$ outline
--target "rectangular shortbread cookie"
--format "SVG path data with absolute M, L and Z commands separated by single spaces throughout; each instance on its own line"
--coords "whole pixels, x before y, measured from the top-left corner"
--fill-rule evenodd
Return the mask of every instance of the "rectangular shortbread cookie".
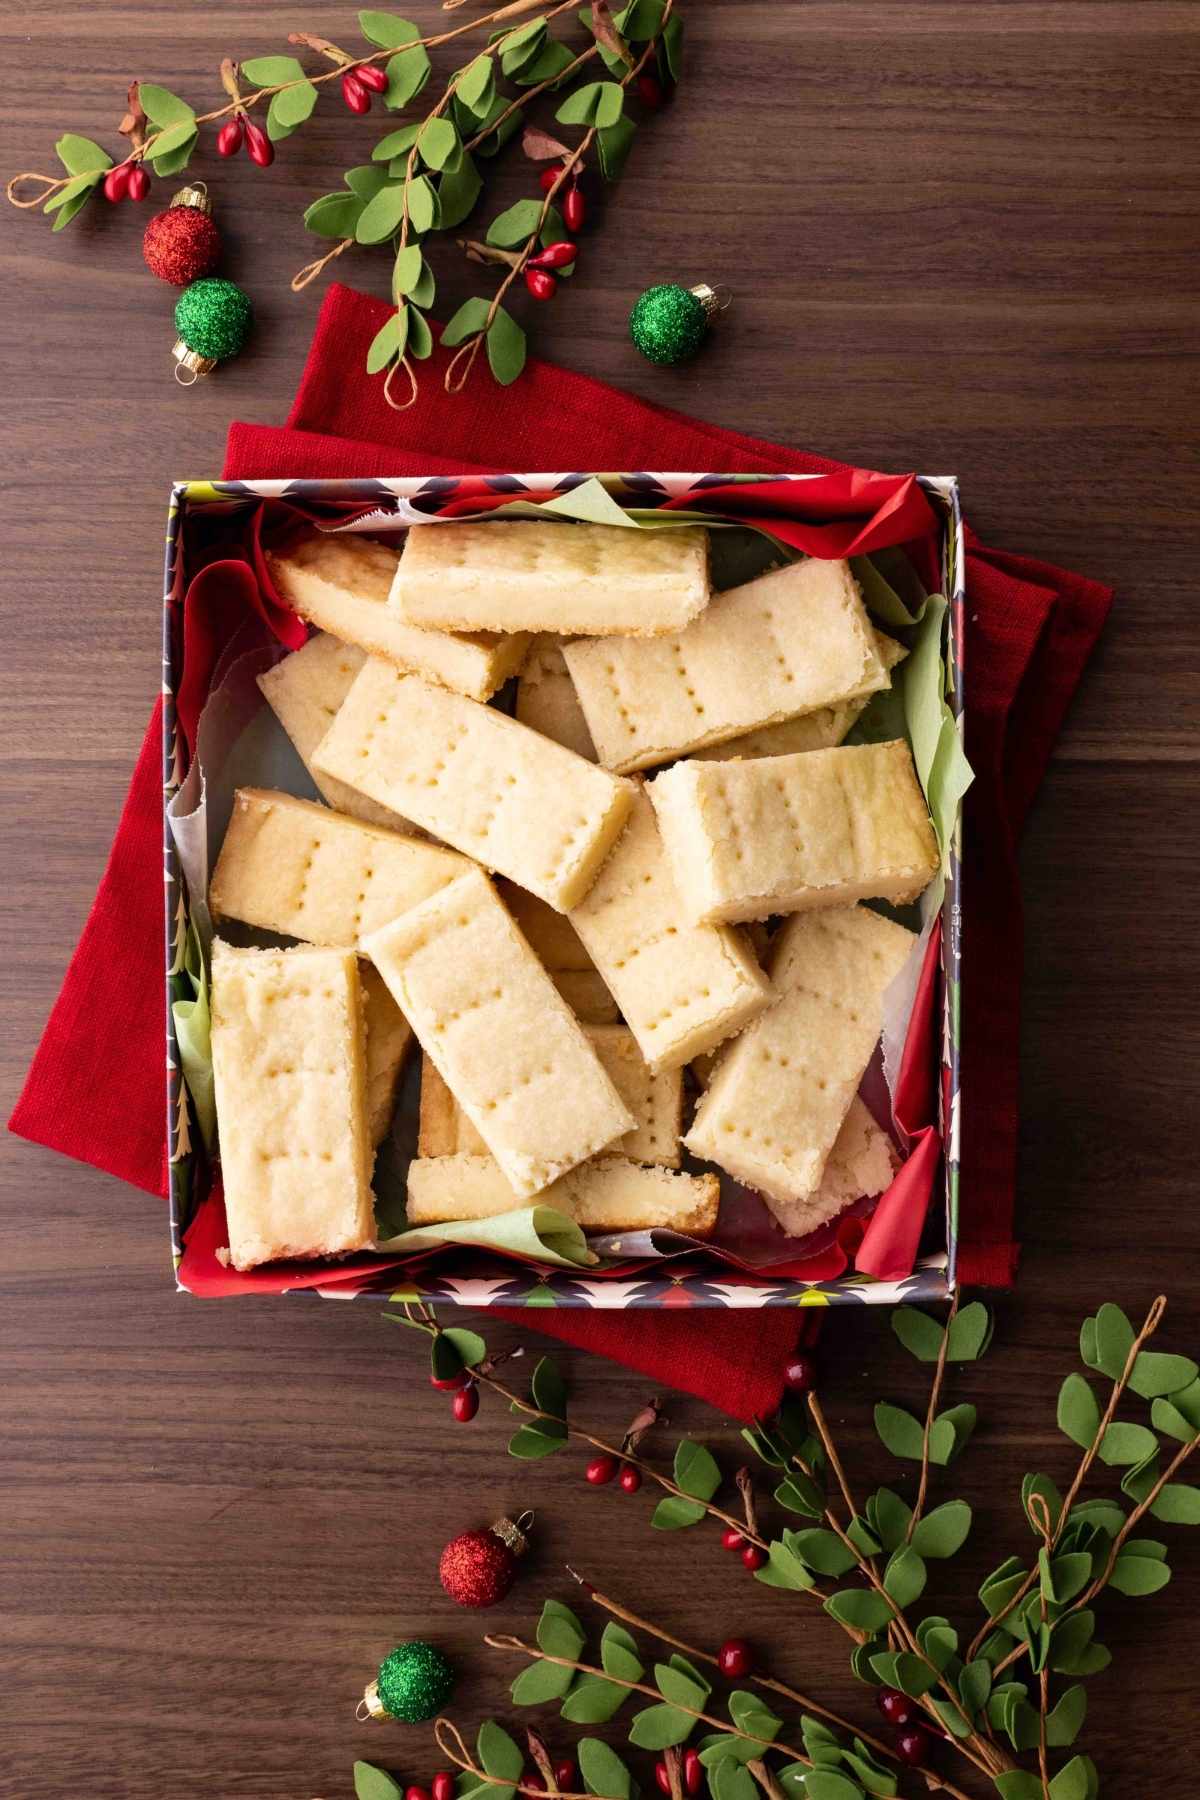
M 468 865 L 452 851 L 335 813 L 325 807 L 274 790 L 239 789 L 210 888 L 210 903 L 213 913 L 315 944 L 351 948 L 370 932 L 458 877 Z
M 358 964 L 365 1030 L 365 1069 L 369 1135 L 372 1145 L 378 1145 L 387 1134 L 395 1107 L 396 1093 L 403 1065 L 413 1041 L 412 1030 L 378 972 L 363 958 Z
M 740 921 L 882 897 L 900 904 L 916 898 L 938 870 L 938 845 L 907 743 L 899 740 L 728 763 L 683 761 L 656 777 L 648 786 L 678 886 L 696 922 Z
M 683 1142 L 697 1156 L 718 1164 L 740 1181 L 777 1201 L 801 1201 L 819 1186 L 827 1159 L 881 1033 L 883 995 L 916 942 L 913 933 L 860 906 L 799 913 L 787 921 L 774 941 L 770 975 L 780 998 L 723 1053 Z
M 398 551 L 362 537 L 316 533 L 292 546 L 285 554 L 268 554 L 267 563 L 280 596 L 302 617 L 338 637 L 407 670 L 484 701 L 521 667 L 528 645 L 528 636 L 503 637 L 492 633 L 460 635 L 417 628 L 403 620 L 387 602 L 398 563 Z
M 561 641 L 553 635 L 543 635 L 534 639 L 521 670 L 517 686 L 515 715 L 519 721 L 592 762 L 597 760 L 595 748 L 563 654 Z
M 639 789 L 631 819 L 586 899 L 571 913 L 571 921 L 612 993 L 648 1064 L 654 1069 L 672 1069 L 709 1050 L 744 1026 L 767 1006 L 772 990 L 739 933 L 728 928 L 690 924 L 647 795 Z
M 552 972 L 592 970 L 594 965 L 568 918 L 537 897 L 512 883 L 502 881 L 497 883 L 497 890 L 529 944 L 545 967 Z
M 601 764 L 621 773 L 634 771 L 796 716 L 868 695 L 889 683 L 859 590 L 846 562 L 809 559 L 790 564 L 719 595 L 686 631 L 648 642 L 624 639 L 566 644 L 564 652 Z
M 370 1143 L 367 1122 L 363 1031 L 356 960 L 352 952 L 302 947 L 286 950 L 243 950 L 215 941 L 212 956 L 212 1056 L 231 1262 L 240 1270 L 283 1258 L 337 1255 L 367 1247 L 374 1233 Z
M 631 1033 L 619 1025 L 593 1025 L 585 1027 L 585 1035 L 636 1122 L 635 1128 L 613 1144 L 610 1151 L 634 1161 L 679 1168 L 681 1160 L 680 1141 L 683 1125 L 683 1081 L 681 1069 L 654 1074 L 647 1066 Z M 460 1153 L 485 1154 L 487 1148 L 428 1058 L 422 1065 L 418 1153 L 423 1157 L 438 1157 Z
M 619 1018 L 619 1009 L 601 975 L 594 969 L 584 970 L 551 970 L 550 975 L 556 989 L 583 1023 L 616 1023 Z
M 372 935 L 365 947 L 429 1057 L 498 1162 L 515 1195 L 526 1197 L 631 1130 L 636 1122 L 603 1069 L 578 1022 L 531 951 L 484 874 L 476 869 Z
M 345 644 L 327 632 L 314 633 L 302 648 L 293 652 L 257 678 L 258 685 L 326 802 L 338 812 L 402 832 L 412 830 L 405 820 L 345 784 L 314 769 L 310 756 L 325 734 L 367 656 L 357 645 Z
M 716 1224 L 720 1197 L 719 1180 L 711 1174 L 694 1175 L 605 1156 L 580 1165 L 532 1197 L 537 1203 L 551 1206 L 575 1220 L 585 1231 L 602 1232 L 668 1229 L 699 1237 L 710 1236 Z M 464 1155 L 415 1160 L 409 1165 L 407 1217 L 410 1227 L 454 1220 L 488 1218 L 514 1209 L 514 1198 L 492 1158 Z
M 416 526 L 409 528 L 392 589 L 392 604 L 398 616 L 414 626 L 447 630 L 534 631 L 648 637 L 682 630 L 708 604 L 708 535 L 703 527 L 687 526 L 653 529 L 581 523 L 522 520 Z
M 370 659 L 363 668 L 324 741 L 314 754 L 314 764 L 395 810 L 490 869 L 506 875 L 562 912 L 584 897 L 609 847 L 622 829 L 634 797 L 631 785 L 588 763 L 499 712 Z
M 898 1163 L 891 1141 L 856 1094 L 830 1150 L 818 1188 L 801 1200 L 785 1201 L 763 1197 L 784 1231 L 792 1237 L 803 1237 L 833 1219 L 856 1200 L 881 1194 L 891 1183 Z

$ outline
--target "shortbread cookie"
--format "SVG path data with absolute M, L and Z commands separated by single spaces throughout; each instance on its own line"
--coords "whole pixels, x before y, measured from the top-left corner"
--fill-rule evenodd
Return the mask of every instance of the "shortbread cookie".
M 631 1033 L 619 1025 L 585 1026 L 585 1035 L 636 1122 L 635 1128 L 613 1144 L 610 1151 L 635 1161 L 678 1168 L 681 1161 L 680 1141 L 683 1125 L 683 1081 L 680 1069 L 654 1074 L 647 1066 Z M 422 1064 L 418 1152 L 421 1157 L 439 1157 L 461 1153 L 485 1154 L 488 1149 L 428 1059 Z
M 357 678 L 326 738 L 313 754 L 316 767 L 343 780 L 565 912 L 587 893 L 605 854 L 623 827 L 634 798 L 632 786 L 597 768 L 503 714 L 370 659 Z
M 674 879 L 648 796 L 639 789 L 631 819 L 586 899 L 571 914 L 571 921 L 609 988 L 651 1069 L 672 1069 L 709 1050 L 745 1026 L 769 1003 L 771 988 L 740 934 L 728 928 L 692 925 Z
M 902 903 L 915 899 L 937 872 L 938 846 L 907 742 L 898 740 L 727 763 L 683 761 L 656 777 L 648 787 L 678 887 L 695 922 L 732 922 L 880 898 Z
M 787 1235 L 802 1238 L 831 1220 L 859 1199 L 880 1194 L 890 1185 L 899 1162 L 891 1141 L 856 1094 L 830 1150 L 819 1187 L 801 1200 L 783 1201 L 764 1195 L 764 1200 Z
M 718 1164 L 740 1181 L 774 1200 L 802 1202 L 820 1185 L 825 1165 L 881 1033 L 883 996 L 916 941 L 912 933 L 862 906 L 795 914 L 774 939 L 770 974 L 779 999 L 723 1053 L 683 1142 L 695 1155 Z
M 594 969 L 584 970 L 551 970 L 550 975 L 556 989 L 582 1022 L 590 1024 L 616 1023 L 620 1016 L 617 1004 L 600 974 Z
M 657 529 L 519 519 L 410 527 L 392 588 L 392 607 L 409 625 L 446 630 L 532 631 L 649 637 L 682 630 L 709 602 L 708 540 L 705 528 L 678 526 Z
M 553 1207 L 575 1221 L 585 1232 L 671 1230 L 697 1237 L 709 1237 L 716 1226 L 720 1197 L 719 1180 L 711 1174 L 694 1175 L 605 1156 L 577 1167 L 531 1197 L 532 1202 Z M 487 1218 L 510 1211 L 517 1205 L 496 1163 L 490 1158 L 462 1154 L 434 1159 L 416 1159 L 409 1165 L 407 1217 L 410 1228 L 454 1220 Z
M 280 595 L 301 617 L 376 656 L 478 700 L 486 700 L 520 667 L 528 646 L 528 635 L 506 637 L 487 632 L 462 635 L 418 629 L 403 620 L 387 602 L 398 561 L 398 551 L 360 536 L 314 533 L 280 554 L 267 554 L 268 567 Z
M 561 640 L 553 635 L 540 635 L 534 639 L 521 670 L 517 686 L 516 716 L 519 721 L 592 762 L 597 760 L 595 748 L 564 657 Z
M 287 950 L 239 950 L 216 940 L 212 955 L 212 1056 L 230 1260 L 240 1271 L 283 1258 L 341 1255 L 370 1245 L 374 1231 L 363 1034 L 356 960 L 352 952 L 301 947 Z
M 592 970 L 594 965 L 568 918 L 536 896 L 510 882 L 499 881 L 497 890 L 529 944 L 545 967 L 551 972 Z
M 370 936 L 365 947 L 432 1062 L 496 1159 L 516 1196 L 526 1197 L 630 1131 L 635 1124 L 575 1018 L 516 927 L 485 875 L 477 868 Z
M 230 918 L 315 944 L 349 948 L 359 945 L 364 936 L 458 877 L 469 864 L 452 851 L 335 813 L 328 808 L 275 790 L 239 789 L 210 888 L 210 905 L 216 917 Z
M 890 682 L 861 595 L 846 562 L 810 559 L 790 564 L 717 596 L 686 631 L 647 642 L 624 639 L 566 644 L 564 654 L 601 764 L 621 774 L 648 767 L 796 716 L 870 695 Z
M 366 1085 L 369 1134 L 372 1145 L 378 1145 L 387 1134 L 395 1108 L 396 1094 L 403 1066 L 413 1041 L 412 1030 L 379 974 L 367 960 L 360 959 L 359 973 L 365 1031 Z
M 357 645 L 345 644 L 327 632 L 315 632 L 301 649 L 294 651 L 257 678 L 259 687 L 291 741 L 319 792 L 330 806 L 341 813 L 403 832 L 412 831 L 407 821 L 333 777 L 321 774 L 311 764 L 311 753 L 321 741 L 367 656 Z

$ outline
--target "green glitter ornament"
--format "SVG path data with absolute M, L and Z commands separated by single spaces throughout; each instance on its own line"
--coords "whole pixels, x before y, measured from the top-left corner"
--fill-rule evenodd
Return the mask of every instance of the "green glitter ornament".
M 661 365 L 672 365 L 688 359 L 698 351 L 715 316 L 729 304 L 729 297 L 721 298 L 716 290 L 706 284 L 699 284 L 689 289 L 673 283 L 650 287 L 640 295 L 630 312 L 629 327 L 633 344 L 649 361 Z
M 421 1722 L 434 1716 L 450 1696 L 455 1683 L 455 1673 L 449 1660 L 431 1644 L 417 1640 L 401 1644 L 382 1660 L 376 1679 L 365 1690 L 359 1709 L 360 1718 L 390 1718 L 409 1723 Z
M 222 362 L 236 355 L 244 345 L 252 322 L 253 310 L 248 296 L 233 282 L 220 277 L 205 277 L 191 283 L 177 300 L 174 316 L 178 339 L 173 348 L 176 380 L 185 385 L 191 385 Z

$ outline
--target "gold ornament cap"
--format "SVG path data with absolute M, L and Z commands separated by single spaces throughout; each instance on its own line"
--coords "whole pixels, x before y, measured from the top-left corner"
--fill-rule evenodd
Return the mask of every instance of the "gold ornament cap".
M 709 325 L 713 324 L 722 312 L 728 309 L 732 302 L 733 296 L 732 291 L 724 285 L 712 286 L 706 283 L 699 283 L 690 287 L 688 291 L 699 300 L 704 311 L 706 320 Z
M 535 1514 L 530 1510 L 526 1510 L 519 1515 L 516 1521 L 503 1517 L 491 1525 L 490 1530 L 502 1541 L 515 1557 L 520 1557 L 527 1551 L 529 1542 L 528 1534 L 534 1522 Z
M 390 1717 L 380 1699 L 377 1680 L 372 1680 L 365 1690 L 354 1715 L 359 1722 L 364 1722 L 368 1719 L 382 1719 Z
M 170 207 L 190 207 L 210 216 L 213 210 L 211 201 L 208 195 L 206 184 L 201 181 L 185 186 L 176 192 L 170 202 Z
M 177 339 L 171 353 L 176 365 L 173 378 L 181 385 L 189 387 L 212 372 L 218 365 L 217 359 L 205 357 L 190 349 L 182 339 Z

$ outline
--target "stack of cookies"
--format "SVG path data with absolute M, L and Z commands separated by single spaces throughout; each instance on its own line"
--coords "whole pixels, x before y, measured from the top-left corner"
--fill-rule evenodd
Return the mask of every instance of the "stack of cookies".
M 358 536 L 314 534 L 269 560 L 277 591 L 319 631 L 259 681 L 326 805 L 263 789 L 240 789 L 209 892 L 212 913 L 294 941 L 287 949 L 240 949 L 217 939 L 212 958 L 213 1059 L 231 1262 L 243 1269 L 277 1258 L 345 1255 L 373 1244 L 372 1150 L 389 1129 L 401 1068 L 415 1038 L 422 1055 L 419 1135 L 407 1177 L 410 1226 L 479 1218 L 545 1201 L 595 1233 L 668 1228 L 703 1239 L 716 1228 L 721 1170 L 762 1194 L 786 1232 L 800 1237 L 892 1178 L 892 1144 L 856 1094 L 881 1032 L 883 995 L 912 950 L 912 934 L 861 902 L 914 900 L 938 869 L 938 848 L 906 742 L 846 746 L 846 733 L 905 652 L 873 627 L 846 562 L 801 560 L 717 595 L 710 591 L 707 532 L 687 524 L 652 530 L 562 522 L 451 522 L 410 527 L 400 550 Z M 515 717 L 488 702 L 517 673 Z

